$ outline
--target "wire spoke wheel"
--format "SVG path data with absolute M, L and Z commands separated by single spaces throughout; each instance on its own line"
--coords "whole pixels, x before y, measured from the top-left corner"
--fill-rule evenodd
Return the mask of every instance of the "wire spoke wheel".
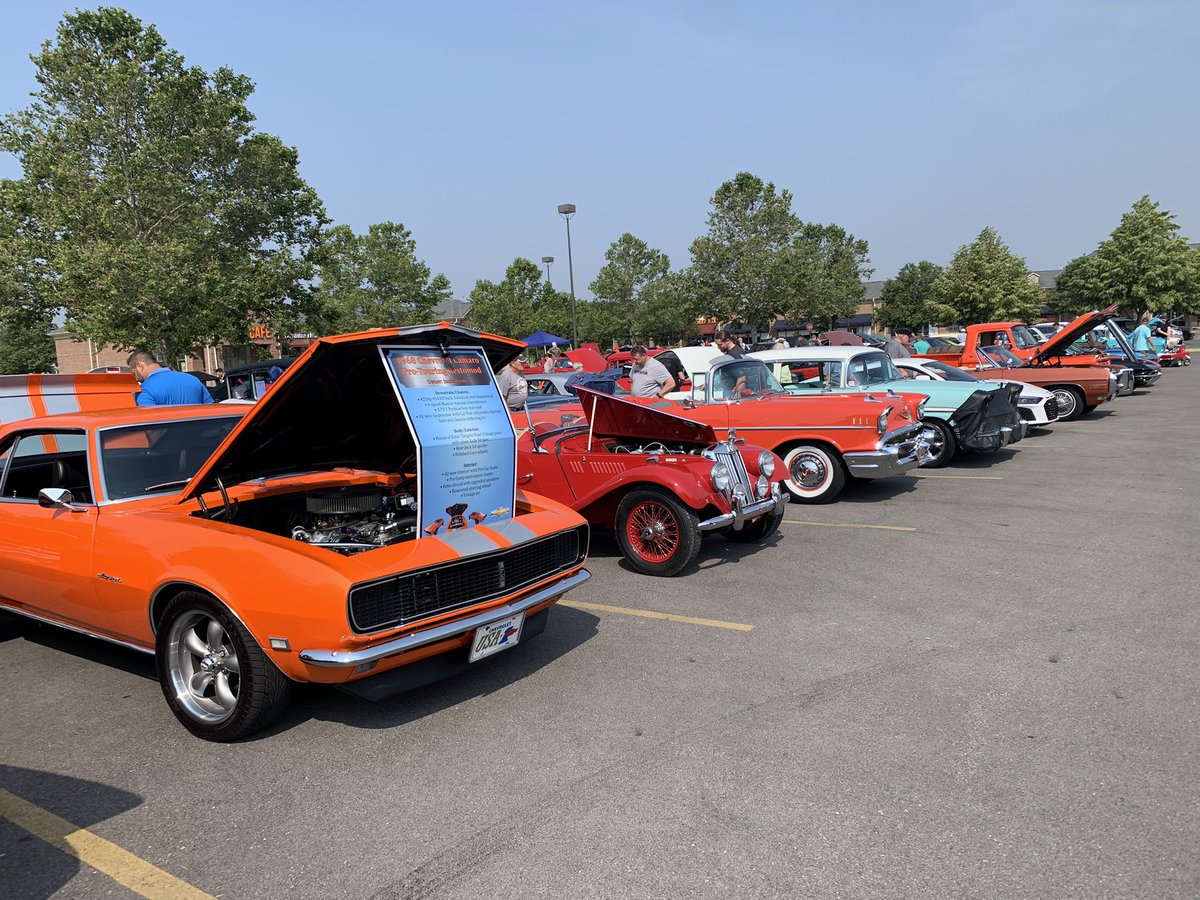
M 617 541 L 629 565 L 639 572 L 650 575 L 669 576 L 677 574 L 690 564 L 699 553 L 701 538 L 697 513 L 664 487 L 647 487 L 629 492 L 618 505 L 614 522 Z
M 641 557 L 651 562 L 664 562 L 670 559 L 678 549 L 680 537 L 679 524 L 672 511 L 662 504 L 654 501 L 648 501 L 639 504 L 631 511 L 626 524 L 627 535 L 631 544 Z

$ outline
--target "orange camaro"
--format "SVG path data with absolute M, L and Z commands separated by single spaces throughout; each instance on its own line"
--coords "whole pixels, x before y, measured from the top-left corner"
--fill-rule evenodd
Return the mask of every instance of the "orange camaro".
M 515 439 L 490 373 L 521 352 L 518 342 L 442 324 L 321 339 L 281 377 L 257 406 L 132 407 L 135 384 L 129 376 L 78 376 L 28 377 L 0 379 L 0 604 L 3 609 L 155 654 L 162 688 L 171 710 L 192 733 L 209 740 L 231 741 L 263 727 L 283 711 L 294 681 L 337 684 L 372 699 L 429 682 L 542 632 L 552 603 L 590 576 L 584 567 L 588 525 L 566 506 L 514 489 Z

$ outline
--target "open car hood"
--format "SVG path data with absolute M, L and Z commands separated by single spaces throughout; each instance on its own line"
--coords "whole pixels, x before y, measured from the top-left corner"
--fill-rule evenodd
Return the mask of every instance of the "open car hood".
M 254 479 L 344 467 L 395 473 L 414 470 L 416 447 L 378 347 L 482 347 L 494 372 L 520 353 L 524 345 L 519 342 L 443 322 L 431 325 L 379 330 L 322 338 L 310 346 L 279 378 L 205 462 L 180 495 L 181 503 L 215 488 L 218 480 L 227 486 Z
M 679 416 L 665 410 L 642 404 L 623 398 L 600 393 L 580 386 L 577 391 L 582 408 L 594 434 L 603 437 L 615 437 L 709 446 L 718 440 L 711 426 Z
M 1117 306 L 1113 305 L 1102 311 L 1094 311 L 1081 315 L 1053 336 L 1034 354 L 1032 361 L 1043 362 L 1055 357 L 1065 355 L 1067 350 L 1076 339 L 1103 323 L 1110 317 L 1116 314 Z

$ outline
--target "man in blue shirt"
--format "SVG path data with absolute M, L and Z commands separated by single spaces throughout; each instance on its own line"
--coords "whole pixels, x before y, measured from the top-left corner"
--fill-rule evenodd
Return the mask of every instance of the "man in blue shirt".
M 213 399 L 199 379 L 187 374 L 163 368 L 151 353 L 139 350 L 132 353 L 128 359 L 128 365 L 141 386 L 141 391 L 135 395 L 137 406 L 184 405 L 212 403 Z
M 1144 320 L 1133 331 L 1130 335 L 1132 346 L 1136 353 L 1154 353 L 1151 341 L 1151 332 L 1148 324 Z

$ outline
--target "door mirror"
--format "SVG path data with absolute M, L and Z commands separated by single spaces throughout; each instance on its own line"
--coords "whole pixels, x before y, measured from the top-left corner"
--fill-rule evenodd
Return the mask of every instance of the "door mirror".
M 930 381 L 934 380 L 930 375 L 923 373 L 918 373 L 912 376 L 913 380 L 924 381 Z
M 74 497 L 69 489 L 61 488 L 46 488 L 40 490 L 37 497 L 39 505 L 44 508 L 51 508 L 74 509 Z

